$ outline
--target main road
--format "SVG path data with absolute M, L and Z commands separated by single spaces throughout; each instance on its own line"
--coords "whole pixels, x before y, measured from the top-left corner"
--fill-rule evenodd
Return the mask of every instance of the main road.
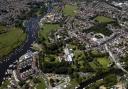
M 123 68 L 122 66 L 112 53 L 109 49 L 107 45 L 108 44 L 105 44 L 105 48 L 107 52 L 108 52 L 110 57 L 111 57 L 112 62 L 114 62 L 117 67 L 127 74 L 128 74 L 128 71 Z
M 26 21 L 25 25 L 26 27 L 26 31 L 27 35 L 26 40 L 23 44 L 12 52 L 9 56 L 4 59 L 2 59 L 4 60 L 0 62 L 0 85 L 2 82 L 4 77 L 6 77 L 5 72 L 6 74 L 6 72 L 9 67 L 9 65 L 11 65 L 15 63 L 16 63 L 16 62 L 19 58 L 21 56 L 27 52 L 29 50 L 31 50 L 31 48 L 30 48 L 32 43 L 35 41 L 37 41 L 37 34 L 39 27 L 38 23 L 40 19 L 36 17 L 34 17 L 30 18 L 30 19 Z

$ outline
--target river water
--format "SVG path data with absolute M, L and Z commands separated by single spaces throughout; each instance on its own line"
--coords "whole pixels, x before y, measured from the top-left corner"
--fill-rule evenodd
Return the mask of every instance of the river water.
M 19 47 L 12 52 L 8 57 L 5 58 L 7 59 L 2 59 L 4 60 L 0 62 L 0 85 L 2 82 L 4 77 L 6 77 L 5 74 L 5 73 L 9 67 L 9 65 L 10 65 L 16 62 L 16 60 L 17 60 L 24 54 L 29 50 L 31 50 L 31 48 L 30 48 L 32 43 L 35 41 L 37 41 L 37 33 L 39 28 L 38 21 L 39 23 L 39 18 L 35 17 L 30 18 L 29 20 L 27 20 L 25 24 L 26 26 L 27 37 L 25 42 Z

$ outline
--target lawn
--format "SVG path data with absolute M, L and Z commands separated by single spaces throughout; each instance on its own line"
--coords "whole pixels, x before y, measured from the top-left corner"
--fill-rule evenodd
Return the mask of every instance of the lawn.
M 101 24 L 98 24 L 84 31 L 88 33 L 92 32 L 97 33 L 101 33 L 106 36 L 110 36 L 113 32 L 107 28 L 106 29 L 107 24 L 113 22 L 114 24 L 114 20 L 110 18 L 102 16 L 98 16 L 93 20 L 95 20 Z
M 77 68 L 79 67 L 79 69 L 82 69 L 86 67 L 87 63 L 85 60 L 85 56 L 84 52 L 76 48 L 78 47 L 74 46 L 71 47 L 75 47 L 76 51 L 75 49 L 73 53 L 74 53 L 74 59 L 73 57 L 75 65 L 71 66 L 76 69 Z M 79 66 L 78 67 L 78 65 L 79 65 Z
M 37 86 L 36 89 L 46 89 L 46 87 L 44 79 L 40 78 L 39 79 L 40 81 Z
M 39 38 L 42 39 L 43 37 L 44 41 L 46 41 L 47 43 L 48 39 L 48 34 L 53 31 L 57 31 L 55 30 L 59 29 L 60 25 L 59 27 L 59 24 L 44 24 L 42 28 L 39 33 Z
M 6 26 L 1 26 L 0 24 L 0 34 L 7 32 L 6 28 L 4 27 Z
M 100 58 L 96 58 L 96 60 L 93 60 L 93 61 L 89 63 L 91 67 L 95 70 L 99 69 L 101 66 L 103 69 L 107 69 L 108 68 L 110 63 L 111 63 L 109 59 L 106 57 L 98 57 Z
M 14 28 L 10 28 L 8 32 L 1 34 L 0 35 L 0 58 L 4 57 L 5 56 L 11 52 L 12 50 L 20 45 L 21 45 L 21 43 L 25 40 L 26 36 L 26 35 L 20 28 L 16 28 L 12 27 Z
M 95 50 L 91 50 L 91 54 L 95 55 L 99 55 L 99 52 L 98 51 L 94 49 Z
M 96 63 L 98 62 L 94 61 L 89 63 L 91 67 L 95 70 L 97 70 L 98 69 L 100 65 Z
M 98 16 L 94 19 L 100 23 L 108 23 L 113 21 L 113 19 L 103 16 Z
M 107 68 L 111 62 L 110 61 L 107 57 L 103 57 L 101 58 L 97 58 L 97 61 L 104 67 L 102 68 Z
M 11 83 L 9 82 L 11 81 L 8 80 L 4 81 L 4 82 L 0 87 L 0 89 L 7 89 L 7 86 Z
M 76 13 L 74 12 L 77 10 L 77 6 L 75 5 L 65 5 L 64 9 L 63 10 L 63 14 L 66 16 L 75 16 Z
M 78 60 L 85 56 L 83 52 L 84 51 L 81 51 L 77 49 L 77 50 L 74 51 L 74 56 L 76 60 Z
M 45 57 L 44 58 L 44 62 L 48 62 L 55 63 L 59 62 L 59 60 L 57 56 L 55 55 L 49 55 Z

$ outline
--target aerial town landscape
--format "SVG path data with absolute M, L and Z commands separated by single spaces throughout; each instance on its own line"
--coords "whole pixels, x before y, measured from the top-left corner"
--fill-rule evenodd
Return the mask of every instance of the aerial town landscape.
M 128 89 L 128 0 L 0 0 L 0 89 Z

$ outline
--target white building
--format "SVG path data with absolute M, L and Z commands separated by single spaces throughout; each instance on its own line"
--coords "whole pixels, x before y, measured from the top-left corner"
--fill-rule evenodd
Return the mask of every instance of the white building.
M 73 61 L 72 57 L 73 59 L 73 53 L 71 51 L 73 50 L 66 47 L 64 50 L 65 56 L 64 54 L 65 60 L 65 61 L 72 62 Z

